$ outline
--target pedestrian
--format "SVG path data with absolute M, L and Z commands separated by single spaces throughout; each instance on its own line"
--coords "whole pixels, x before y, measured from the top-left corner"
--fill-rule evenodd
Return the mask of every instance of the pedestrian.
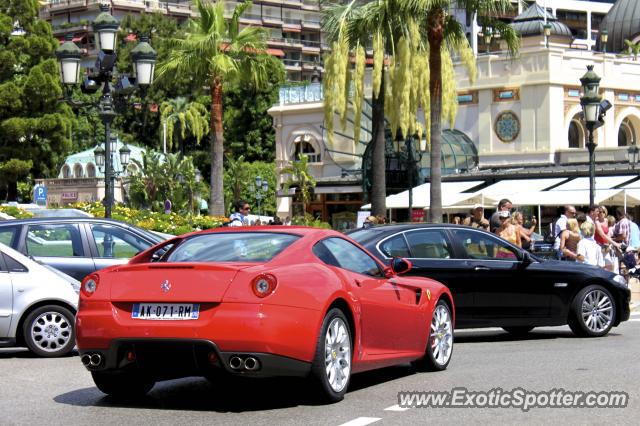
M 595 228 L 594 224 L 585 221 L 580 228 L 583 238 L 579 241 L 577 249 L 577 260 L 583 263 L 603 267 L 603 269 L 605 265 L 602 250 L 593 237 Z
M 519 247 L 521 247 L 521 241 L 520 234 L 510 215 L 509 211 L 505 210 L 499 211 L 499 218 L 501 221 L 501 226 L 496 230 L 496 234 L 502 238 Z
M 366 218 L 363 224 L 363 228 L 367 229 L 377 224 L 377 220 L 376 216 L 372 216 L 372 215 Z
M 283 223 L 279 216 L 275 216 L 273 220 L 272 225 L 283 225 Z
M 572 205 L 566 205 L 564 208 L 564 213 L 553 223 L 552 228 L 553 229 L 552 233 L 555 237 L 553 247 L 556 253 L 556 259 L 561 260 L 563 255 L 560 249 L 560 236 L 562 232 L 567 229 L 567 218 L 576 218 L 576 208 Z
M 484 216 L 484 207 L 480 204 L 476 204 L 471 211 L 469 217 L 465 218 L 462 224 L 476 228 L 487 230 L 489 229 L 489 221 Z
M 627 218 L 625 210 L 621 207 L 616 208 L 616 214 L 617 222 L 614 228 L 613 235 L 613 239 L 623 245 L 625 249 L 629 246 L 630 238 L 630 232 L 631 224 L 628 218 Z
M 284 221 L 283 225 L 287 226 L 291 226 L 292 225 L 292 221 L 290 216 L 286 216 L 286 217 Z
M 229 222 L 228 226 L 243 226 L 247 225 L 248 221 L 247 215 L 249 214 L 250 210 L 249 203 L 243 200 L 238 200 L 234 205 L 235 212 L 230 215 Z
M 384 224 L 388 223 L 386 216 L 382 215 L 378 215 L 376 216 L 377 220 L 377 223 L 380 224 Z
M 560 251 L 562 252 L 562 260 L 576 261 L 578 254 L 578 244 L 582 237 L 577 219 L 572 218 L 567 220 L 567 229 L 561 233 Z
M 169 214 L 171 213 L 172 205 L 171 201 L 168 199 L 167 198 L 164 202 L 164 214 Z
M 532 236 L 535 230 L 535 227 L 537 223 L 536 217 L 533 215 L 529 226 L 527 229 L 524 225 L 524 217 L 522 212 L 516 211 L 513 215 L 516 227 L 517 227 L 520 234 L 523 249 L 528 250 L 532 249 Z
M 499 214 L 501 211 L 505 211 L 509 212 L 512 208 L 512 204 L 510 200 L 506 199 L 501 199 L 498 204 L 497 211 L 492 214 L 489 221 L 490 225 L 490 229 L 492 233 L 496 233 L 496 229 L 501 226 L 501 223 Z

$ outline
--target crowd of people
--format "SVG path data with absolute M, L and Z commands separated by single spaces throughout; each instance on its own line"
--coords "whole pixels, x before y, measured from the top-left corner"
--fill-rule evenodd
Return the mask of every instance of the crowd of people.
M 606 206 L 592 206 L 587 213 L 581 212 L 571 205 L 566 205 L 563 213 L 551 226 L 551 231 L 554 238 L 554 249 L 559 260 L 576 261 L 599 266 L 616 273 L 623 273 L 627 271 L 635 272 L 635 268 L 638 262 L 638 256 L 637 252 L 640 247 L 640 229 L 634 221 L 633 216 L 626 213 L 622 207 L 618 207 L 615 212 L 615 216 L 609 215 Z

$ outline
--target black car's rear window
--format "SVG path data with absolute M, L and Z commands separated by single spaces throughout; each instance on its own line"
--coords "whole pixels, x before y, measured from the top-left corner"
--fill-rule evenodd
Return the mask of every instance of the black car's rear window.
M 172 262 L 268 262 L 300 237 L 292 234 L 259 232 L 230 232 L 228 233 L 217 233 L 196 235 L 186 239 L 173 249 L 163 261 Z

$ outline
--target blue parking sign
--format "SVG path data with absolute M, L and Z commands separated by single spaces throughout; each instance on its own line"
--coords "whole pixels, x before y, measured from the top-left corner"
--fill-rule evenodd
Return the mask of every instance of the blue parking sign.
M 36 203 L 40 203 L 41 202 L 46 203 L 47 199 L 47 190 L 46 186 L 42 185 L 36 185 L 34 188 L 34 196 Z

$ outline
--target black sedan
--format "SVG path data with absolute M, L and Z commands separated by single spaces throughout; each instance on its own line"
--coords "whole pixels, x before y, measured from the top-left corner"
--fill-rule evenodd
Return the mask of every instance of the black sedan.
M 568 324 L 574 333 L 581 336 L 602 336 L 630 316 L 630 291 L 624 278 L 600 268 L 579 263 L 542 259 L 513 245 L 491 233 L 470 227 L 442 224 L 397 224 L 350 231 L 350 236 L 386 263 L 396 256 L 409 259 L 413 266 L 409 273 L 435 279 L 447 285 L 453 294 L 456 311 L 456 328 L 501 327 L 514 334 L 526 333 L 538 326 L 558 326 Z
M 0 221 L 0 242 L 42 263 L 53 267 L 81 281 L 89 273 L 112 265 L 126 263 L 133 256 L 164 240 L 162 236 L 116 220 L 96 218 L 77 217 L 37 218 Z

